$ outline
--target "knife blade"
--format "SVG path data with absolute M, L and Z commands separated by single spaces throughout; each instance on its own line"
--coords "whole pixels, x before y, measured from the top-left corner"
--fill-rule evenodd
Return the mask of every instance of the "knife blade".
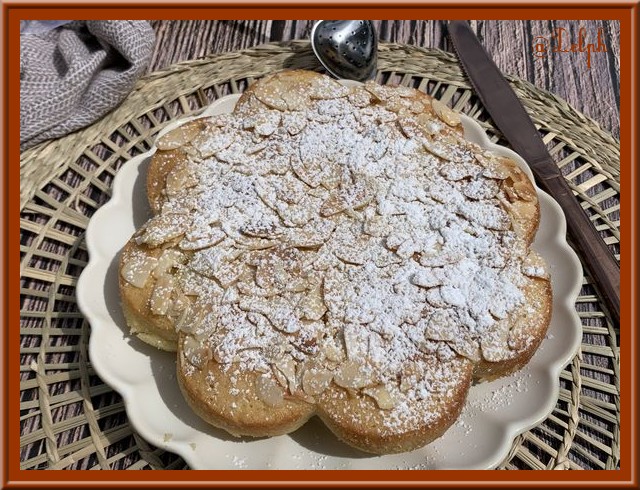
M 515 151 L 528 163 L 539 187 L 553 197 L 563 209 L 566 217 L 568 234 L 576 251 L 595 282 L 596 287 L 600 292 L 611 318 L 617 327 L 620 322 L 620 269 L 617 261 L 583 209 L 576 199 L 521 102 L 467 23 L 463 21 L 451 21 L 448 26 L 448 32 L 464 71 L 467 75 L 472 86 L 495 124 Z

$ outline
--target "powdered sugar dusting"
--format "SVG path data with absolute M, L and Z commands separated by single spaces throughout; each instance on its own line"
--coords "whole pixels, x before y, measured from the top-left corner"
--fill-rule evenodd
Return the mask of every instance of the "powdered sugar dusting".
M 174 297 L 186 297 L 185 305 L 171 314 L 181 317 L 178 328 L 208 348 L 191 354 L 187 369 L 193 372 L 200 361 L 214 359 L 231 374 L 253 370 L 274 377 L 281 391 L 313 403 L 319 400 L 302 381 L 328 378 L 358 395 L 361 403 L 392 407 L 382 410 L 382 425 L 390 432 L 436 421 L 443 414 L 441 400 L 453 397 L 460 374 L 482 354 L 481 339 L 502 326 L 506 317 L 524 304 L 522 263 L 528 246 L 513 229 L 508 211 L 501 204 L 503 180 L 489 178 L 475 156 L 476 148 L 433 116 L 426 122 L 407 94 L 384 103 L 368 103 L 367 89 L 353 88 L 337 95 L 321 82 L 313 99 L 288 98 L 284 93 L 256 93 L 266 107 L 224 118 L 224 128 L 214 122 L 191 143 L 190 172 L 198 184 L 165 200 L 162 216 L 177 216 L 173 225 L 140 232 L 140 238 L 171 245 L 179 229 L 191 241 L 178 244 L 189 259 L 172 267 L 176 280 Z M 370 411 L 354 411 L 335 416 L 359 418 Z M 506 338 L 501 349 L 513 356 Z M 527 269 L 527 273 L 541 277 L 544 271 Z M 245 394 L 231 390 L 232 397 Z

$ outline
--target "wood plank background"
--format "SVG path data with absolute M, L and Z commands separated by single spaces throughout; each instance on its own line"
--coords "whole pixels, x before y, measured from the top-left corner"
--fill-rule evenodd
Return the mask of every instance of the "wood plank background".
M 615 137 L 619 138 L 619 109 L 620 101 L 619 78 L 620 62 L 619 51 L 620 29 L 618 21 L 471 21 L 471 26 L 503 72 L 529 81 L 538 87 L 553 93 L 596 121 Z M 187 21 L 150 21 L 156 33 L 155 49 L 148 72 L 164 68 L 175 62 L 203 57 L 209 54 L 227 52 L 250 47 L 269 42 L 308 38 L 314 21 L 269 20 Z M 380 41 L 396 42 L 453 51 L 446 33 L 445 21 L 374 21 Z M 550 37 L 557 28 L 566 28 L 566 42 L 577 43 L 581 26 L 585 28 L 586 42 L 596 42 L 599 28 L 607 51 L 591 54 L 591 68 L 587 67 L 587 53 L 574 53 L 556 52 L 540 58 L 533 56 L 533 45 L 539 41 L 538 36 Z

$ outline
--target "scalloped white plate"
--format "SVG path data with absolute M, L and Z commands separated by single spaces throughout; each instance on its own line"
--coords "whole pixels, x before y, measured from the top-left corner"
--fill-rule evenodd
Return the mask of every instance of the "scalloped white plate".
M 566 242 L 566 222 L 561 208 L 550 196 L 538 189 L 541 208 L 541 221 L 534 247 L 550 264 L 554 298 L 552 319 L 547 337 L 526 368 L 510 377 L 472 387 L 462 416 L 440 439 L 421 449 L 397 455 L 373 456 L 354 450 L 338 440 L 315 418 L 293 434 L 263 439 L 238 439 L 208 425 L 193 413 L 181 395 L 175 376 L 175 354 L 159 351 L 130 336 L 121 310 L 117 278 L 119 253 L 130 237 L 150 216 L 145 189 L 146 169 L 153 149 L 129 161 L 115 176 L 112 199 L 94 214 L 87 229 L 86 239 L 90 260 L 78 281 L 77 292 L 79 307 L 92 326 L 89 350 L 91 363 L 101 378 L 123 396 L 131 425 L 150 443 L 179 454 L 194 469 L 485 469 L 496 467 L 507 455 L 514 438 L 542 421 L 551 413 L 557 401 L 560 372 L 576 353 L 581 341 L 581 324 L 574 307 L 582 282 L 582 269 L 578 258 Z M 531 178 L 531 173 L 525 162 L 511 150 L 492 144 L 480 126 L 470 118 L 462 116 L 465 136 L 480 145 L 515 159 Z M 204 116 L 231 112 L 239 95 L 220 98 L 204 112 Z M 163 133 L 189 120 L 185 119 L 169 125 Z

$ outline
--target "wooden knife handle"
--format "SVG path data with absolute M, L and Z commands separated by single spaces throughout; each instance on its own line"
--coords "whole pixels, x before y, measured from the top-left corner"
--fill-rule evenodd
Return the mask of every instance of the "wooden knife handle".
M 566 216 L 568 234 L 576 251 L 595 282 L 615 325 L 620 326 L 620 268 L 617 261 L 587 215 L 578 202 L 563 176 L 558 172 L 545 175 L 536 175 L 539 186 L 553 197 L 562 208 Z M 534 164 L 531 169 L 536 170 Z

